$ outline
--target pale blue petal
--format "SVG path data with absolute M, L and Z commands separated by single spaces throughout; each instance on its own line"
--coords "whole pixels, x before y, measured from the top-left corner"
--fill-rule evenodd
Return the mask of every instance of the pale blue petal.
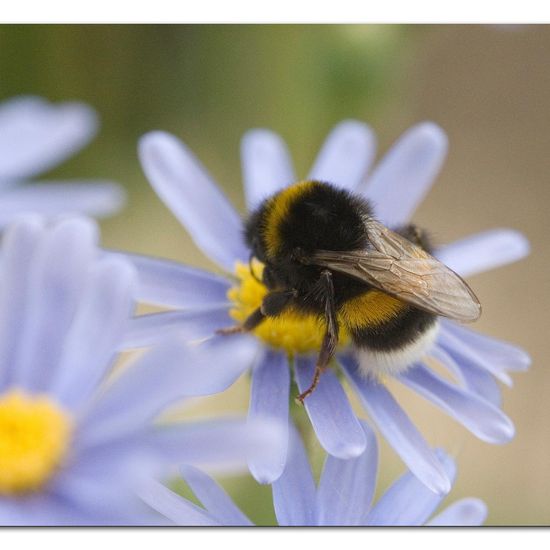
M 346 459 L 358 456 L 366 449 L 366 440 L 364 432 L 352 409 L 344 390 L 332 370 L 327 370 L 321 377 L 318 385 L 315 391 L 305 399 L 304 405 L 320 443 L 327 452 L 339 458 Z M 315 367 L 315 357 L 298 356 L 295 361 L 295 374 L 298 387 L 301 392 L 305 391 L 310 385 L 313 378 Z
M 3 236 L 1 256 L 0 287 L 0 390 L 11 383 L 17 368 L 17 357 L 21 354 L 21 349 L 25 344 L 24 334 L 29 320 L 27 313 L 29 298 L 28 290 L 31 270 L 37 249 L 41 241 L 43 226 L 40 220 L 34 217 L 29 217 L 7 229 Z
M 74 433 L 70 457 L 51 482 L 48 491 L 75 507 L 96 515 L 119 516 L 128 524 L 152 523 L 151 511 L 143 507 L 135 495 L 136 483 L 145 478 L 155 478 L 167 475 L 167 466 L 172 466 L 165 456 L 151 445 L 150 438 L 153 430 L 150 425 L 143 424 L 137 430 L 126 437 L 119 437 L 88 446 L 86 426 L 77 424 Z M 155 524 L 160 521 L 156 517 Z
M 424 524 L 444 498 L 444 495 L 438 495 L 429 490 L 411 473 L 407 472 L 391 485 L 378 501 L 368 516 L 366 525 L 391 526 L 416 526 Z M 445 470 L 446 474 L 453 484 L 456 474 L 456 468 L 453 460 L 439 449 L 437 454 Z
M 75 218 L 61 221 L 45 233 L 33 259 L 28 287 L 27 322 L 21 337 L 25 341 L 16 360 L 17 368 L 14 372 L 14 382 L 31 390 L 44 391 L 56 373 L 66 337 L 90 273 L 90 267 L 96 252 L 95 244 L 98 231 L 97 226 L 90 220 L 82 218 Z
M 87 417 L 87 427 L 84 433 L 87 443 L 108 440 L 139 428 L 144 423 L 148 422 L 169 405 L 185 397 L 210 394 L 222 391 L 231 385 L 242 373 L 250 367 L 258 351 L 258 345 L 255 339 L 246 335 L 236 335 L 226 338 L 218 338 L 199 344 L 188 344 L 181 338 L 173 336 L 147 353 L 118 377 L 99 399 Z
M 482 356 L 476 349 L 471 347 L 463 338 L 452 331 L 452 326 L 449 331 L 442 323 L 441 330 L 439 331 L 437 344 L 455 360 L 459 364 L 469 364 L 485 371 L 509 387 L 513 384 L 512 379 L 508 373 L 506 368 L 503 368 L 498 362 Z
M 273 502 L 278 524 L 282 526 L 311 526 L 317 524 L 316 498 L 316 491 L 315 484 L 305 448 L 295 428 L 291 425 L 289 447 L 289 455 L 285 469 L 281 477 L 272 484 Z
M 0 180 L 19 180 L 34 176 L 59 164 L 87 144 L 96 133 L 98 124 L 95 112 L 87 105 L 75 102 L 52 104 L 40 98 L 27 96 L 15 98 L 0 105 Z
M 189 340 L 200 340 L 213 336 L 218 329 L 230 326 L 235 322 L 229 315 L 229 311 L 227 307 L 210 309 L 185 311 L 171 311 L 137 316 L 132 318 L 128 323 L 124 338 L 120 341 L 119 350 L 125 350 L 134 348 L 149 347 L 157 344 L 164 340 L 170 333 L 177 333 Z
M 388 226 L 397 226 L 407 223 L 435 180 L 446 157 L 448 142 L 444 131 L 434 123 L 425 122 L 408 129 L 391 148 L 377 165 L 363 188 L 364 194 L 373 204 L 376 217 Z
M 388 442 L 418 479 L 434 492 L 438 494 L 445 494 L 450 491 L 451 485 L 440 462 L 406 414 L 385 387 L 376 381 L 362 377 L 358 372 L 355 362 L 348 357 L 340 357 L 344 370 L 350 382 L 357 392 L 363 405 Z
M 207 256 L 229 272 L 233 272 L 236 261 L 248 262 L 249 253 L 244 243 L 242 232 L 242 221 L 234 209 L 212 180 L 203 167 L 186 146 L 175 137 L 165 132 L 155 131 L 142 137 L 139 144 L 139 156 L 145 173 L 158 195 L 187 229 L 197 245 Z
M 471 393 L 475 393 L 499 408 L 501 401 L 501 392 L 499 387 L 493 376 L 470 362 L 462 361 L 458 364 L 440 345 L 434 345 L 430 351 L 430 355 L 454 375 L 461 385 L 468 389 Z
M 355 190 L 365 179 L 376 152 L 376 138 L 369 125 L 353 120 L 347 120 L 340 123 L 332 130 L 322 147 L 308 175 L 308 180 L 317 180 L 327 182 L 349 190 Z
M 318 519 L 319 525 L 346 526 L 355 526 L 364 524 L 370 508 L 376 485 L 378 462 L 378 449 L 376 437 L 366 422 L 362 422 L 367 442 L 366 450 L 363 454 L 356 458 L 344 460 L 327 455 L 319 485 L 318 494 Z
M 166 517 L 177 525 L 184 526 L 220 526 L 219 522 L 207 512 L 172 491 L 157 481 L 150 479 L 141 483 L 136 487 L 136 491 L 140 498 L 152 508 Z
M 67 409 L 76 409 L 81 407 L 97 388 L 104 377 L 123 335 L 133 307 L 133 290 L 135 286 L 135 273 L 130 265 L 121 259 L 107 258 L 97 263 L 91 273 L 90 284 L 81 297 L 79 306 L 71 326 L 67 334 L 63 351 L 60 358 L 57 373 L 52 382 L 50 391 Z
M 150 424 L 142 424 L 139 429 L 126 437 L 121 437 L 108 442 L 86 447 L 82 443 L 86 441 L 86 426 L 79 425 L 75 428 L 70 458 L 59 471 L 55 479 L 62 483 L 66 477 L 77 478 L 99 478 L 105 475 L 109 475 L 119 484 L 129 486 L 135 478 L 146 476 L 155 476 L 162 473 L 166 465 L 164 460 L 149 443 L 149 439 L 154 430 Z
M 97 217 L 109 216 L 117 212 L 125 205 L 125 191 L 117 184 L 111 182 L 90 180 L 76 182 L 68 181 L 64 183 L 46 182 L 18 187 L 3 192 L 0 203 L 0 227 L 10 223 L 19 218 L 23 213 L 34 213 L 51 218 L 65 214 L 85 214 Z
M 102 470 L 98 468 L 90 475 L 89 471 L 84 471 L 80 468 L 67 468 L 60 472 L 55 481 L 48 490 L 50 494 L 73 508 L 77 509 L 95 518 L 102 518 L 99 524 L 116 525 L 146 525 L 162 523 L 162 518 L 157 515 L 138 498 L 135 491 L 137 481 L 148 476 L 147 471 L 143 471 L 141 476 L 129 476 L 128 469 L 134 473 L 141 460 L 139 454 L 142 449 L 137 449 L 137 454 L 126 456 L 123 464 L 117 465 L 116 469 L 107 467 Z M 108 447 L 102 455 L 109 455 Z
M 104 517 L 100 518 L 84 513 L 70 504 L 45 493 L 41 493 L 24 499 L 0 499 L 0 526 L 69 526 L 98 525 L 104 523 Z
M 188 464 L 209 470 L 232 471 L 246 465 L 246 461 L 258 454 L 258 460 L 276 451 L 286 440 L 288 432 L 277 423 L 265 420 L 256 422 L 247 421 L 228 417 L 223 419 L 182 424 L 173 424 L 165 427 L 161 427 L 149 437 L 150 445 L 162 455 L 166 461 L 176 464 Z
M 12 499 L 0 498 L 0 527 L 30 525 L 30 514 L 23 513 L 18 502 Z
M 106 254 L 124 257 L 133 264 L 138 274 L 138 284 L 136 297 L 139 301 L 179 309 L 220 306 L 229 303 L 227 293 L 232 284 L 229 280 L 209 272 L 183 265 L 173 261 L 145 256 L 107 251 Z
M 434 517 L 427 525 L 432 526 L 478 526 L 483 524 L 487 518 L 488 512 L 487 506 L 482 500 L 475 498 L 464 498 L 452 504 L 439 514 Z
M 472 393 L 476 394 L 483 399 L 488 401 L 497 408 L 500 408 L 502 401 L 502 393 L 499 384 L 491 374 L 477 367 L 476 365 L 464 362 L 461 362 L 458 366 L 461 371 L 466 382 L 465 387 Z
M 452 349 L 458 350 L 459 342 L 462 348 L 468 347 L 472 353 L 472 357 L 476 357 L 483 365 L 486 369 L 495 373 L 494 369 L 512 371 L 526 371 L 529 367 L 531 363 L 531 358 L 524 350 L 507 342 L 502 341 L 482 334 L 449 321 L 443 320 L 441 324 L 442 334 L 447 336 Z
M 279 352 L 266 350 L 257 363 L 252 372 L 252 376 L 250 402 L 248 415 L 250 420 L 254 422 L 267 419 L 279 422 L 284 429 L 288 426 L 289 418 L 289 404 L 290 370 L 286 354 Z M 266 456 L 264 461 L 250 460 L 249 465 L 250 471 L 257 481 L 261 483 L 271 483 L 282 475 L 287 458 L 288 434 L 283 444 L 271 455 Z
M 446 381 L 423 365 L 419 364 L 409 369 L 398 377 L 402 382 L 433 403 L 463 425 L 480 439 L 489 443 L 501 444 L 510 441 L 513 437 L 515 432 L 513 424 L 505 414 L 489 402 L 461 388 Z
M 162 518 L 143 505 L 141 510 L 135 509 L 135 514 L 130 516 L 120 509 L 113 509 L 108 505 L 103 509 L 99 501 L 93 509 L 88 509 L 64 495 L 56 494 L 47 489 L 38 493 L 17 499 L 0 499 L 0 525 L 23 526 L 84 526 L 129 525 L 152 524 L 151 520 L 156 516 L 156 524 L 165 522 Z M 132 496 L 133 501 L 139 505 L 139 498 Z
M 296 181 L 291 159 L 286 144 L 278 135 L 268 130 L 262 129 L 254 129 L 247 132 L 243 137 L 241 144 L 241 160 L 247 208 L 251 211 L 258 207 L 263 200 Z
M 509 229 L 493 229 L 467 237 L 440 248 L 435 252 L 435 256 L 445 264 L 463 277 L 467 277 L 506 265 L 522 259 L 529 254 L 530 248 L 528 240 L 520 232 Z
M 252 523 L 235 504 L 224 490 L 209 476 L 198 469 L 191 466 L 185 465 L 180 468 L 183 477 L 195 495 L 211 516 L 222 525 L 227 526 L 250 526 Z

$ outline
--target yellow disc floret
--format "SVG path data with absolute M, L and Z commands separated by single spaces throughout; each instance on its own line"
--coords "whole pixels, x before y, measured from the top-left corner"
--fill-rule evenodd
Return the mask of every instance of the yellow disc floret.
M 68 451 L 71 429 L 71 419 L 57 404 L 45 395 L 29 395 L 17 390 L 13 390 L 0 396 L 0 495 L 15 495 L 38 490 L 50 479 Z
M 290 307 L 278 316 L 273 318 L 267 318 L 253 330 L 253 334 L 262 340 L 271 347 L 284 350 L 290 355 L 316 352 L 320 350 L 326 326 L 323 320 L 311 315 L 305 315 Z M 230 314 L 232 318 L 241 323 L 256 309 L 260 306 L 264 297 L 268 291 L 266 287 L 253 276 L 248 265 L 238 263 L 236 267 L 236 275 L 240 283 L 229 290 L 228 295 L 233 304 Z M 260 280 L 264 265 L 254 259 L 252 267 L 257 278 Z M 340 330 L 340 342 L 343 346 L 349 342 L 349 338 L 346 333 Z

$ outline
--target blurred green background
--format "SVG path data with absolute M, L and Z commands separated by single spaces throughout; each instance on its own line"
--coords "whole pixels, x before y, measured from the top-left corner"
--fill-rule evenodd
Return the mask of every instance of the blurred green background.
M 504 409 L 516 423 L 517 435 L 513 442 L 501 447 L 482 443 L 411 392 L 397 388 L 396 392 L 429 441 L 456 454 L 459 468 L 458 480 L 448 502 L 464 496 L 477 496 L 489 503 L 489 524 L 506 525 L 550 524 L 550 427 L 550 367 L 547 360 L 547 314 L 550 304 L 550 250 L 546 243 L 549 231 L 550 117 L 550 30 L 547 26 L 251 25 L 142 25 L 120 26 L 0 25 L 0 100 L 23 93 L 41 95 L 53 100 L 80 99 L 95 107 L 103 119 L 100 134 L 89 147 L 46 177 L 105 177 L 122 182 L 129 194 L 129 204 L 121 214 L 102 223 L 104 245 L 177 259 L 202 267 L 212 267 L 152 191 L 140 170 L 135 147 L 139 136 L 150 129 L 163 129 L 179 135 L 197 154 L 236 205 L 243 211 L 239 157 L 239 138 L 249 127 L 268 126 L 287 139 L 299 174 L 304 176 L 328 130 L 343 117 L 368 121 L 377 132 L 382 153 L 410 124 L 431 119 L 444 127 L 450 138 L 450 154 L 435 188 L 417 212 L 416 222 L 431 229 L 440 243 L 491 227 L 510 226 L 525 232 L 534 248 L 530 259 L 470 280 L 485 308 L 478 330 L 520 344 L 533 355 L 532 371 L 515 377 L 515 389 L 504 389 Z M 222 480 L 238 503 L 257 523 L 273 523 L 269 487 L 258 487 L 249 477 Z M 203 415 L 246 411 L 249 385 L 245 377 L 224 394 L 199 401 L 189 414 Z M 383 490 L 404 468 L 394 453 L 383 443 L 378 493 Z M 316 448 L 315 463 L 318 469 L 322 454 Z

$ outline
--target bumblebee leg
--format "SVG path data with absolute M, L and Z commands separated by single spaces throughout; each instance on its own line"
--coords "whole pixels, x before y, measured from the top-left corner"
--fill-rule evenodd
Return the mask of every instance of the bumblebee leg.
M 244 324 L 217 330 L 216 334 L 226 335 L 250 331 L 257 327 L 266 317 L 273 317 L 279 315 L 286 307 L 291 300 L 296 297 L 297 293 L 295 290 L 285 290 L 283 291 L 275 291 L 271 292 L 265 296 L 260 307 L 255 310 L 243 323 Z
M 334 354 L 338 341 L 339 328 L 337 323 L 332 274 L 329 270 L 322 271 L 320 282 L 325 298 L 325 317 L 327 325 L 327 329 L 324 336 L 321 348 L 316 364 L 313 380 L 309 388 L 300 394 L 296 399 L 298 403 L 303 404 L 305 398 L 312 394 L 319 382 L 321 374 L 326 370 L 330 361 Z
M 243 323 L 243 324 L 216 330 L 216 334 L 227 335 L 245 332 L 249 332 L 255 328 L 264 320 L 265 316 L 261 308 L 257 308 Z

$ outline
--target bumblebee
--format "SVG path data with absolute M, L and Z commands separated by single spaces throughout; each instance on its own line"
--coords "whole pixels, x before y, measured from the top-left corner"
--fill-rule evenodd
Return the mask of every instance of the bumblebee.
M 253 256 L 264 264 L 261 281 L 268 290 L 260 306 L 240 326 L 220 331 L 226 333 L 254 330 L 266 317 L 277 317 L 289 308 L 305 316 L 316 316 L 321 320 L 325 331 L 311 386 L 296 398 L 301 402 L 315 390 L 322 373 L 328 366 L 337 346 L 340 328 L 344 328 L 351 337 L 361 372 L 367 375 L 377 372 L 398 372 L 421 357 L 436 335 L 438 315 L 464 322 L 474 321 L 480 317 L 481 306 L 474 293 L 461 277 L 430 255 L 430 244 L 425 232 L 412 225 L 391 230 L 376 220 L 368 200 L 321 181 L 304 181 L 293 184 L 265 200 L 245 223 L 245 238 Z

